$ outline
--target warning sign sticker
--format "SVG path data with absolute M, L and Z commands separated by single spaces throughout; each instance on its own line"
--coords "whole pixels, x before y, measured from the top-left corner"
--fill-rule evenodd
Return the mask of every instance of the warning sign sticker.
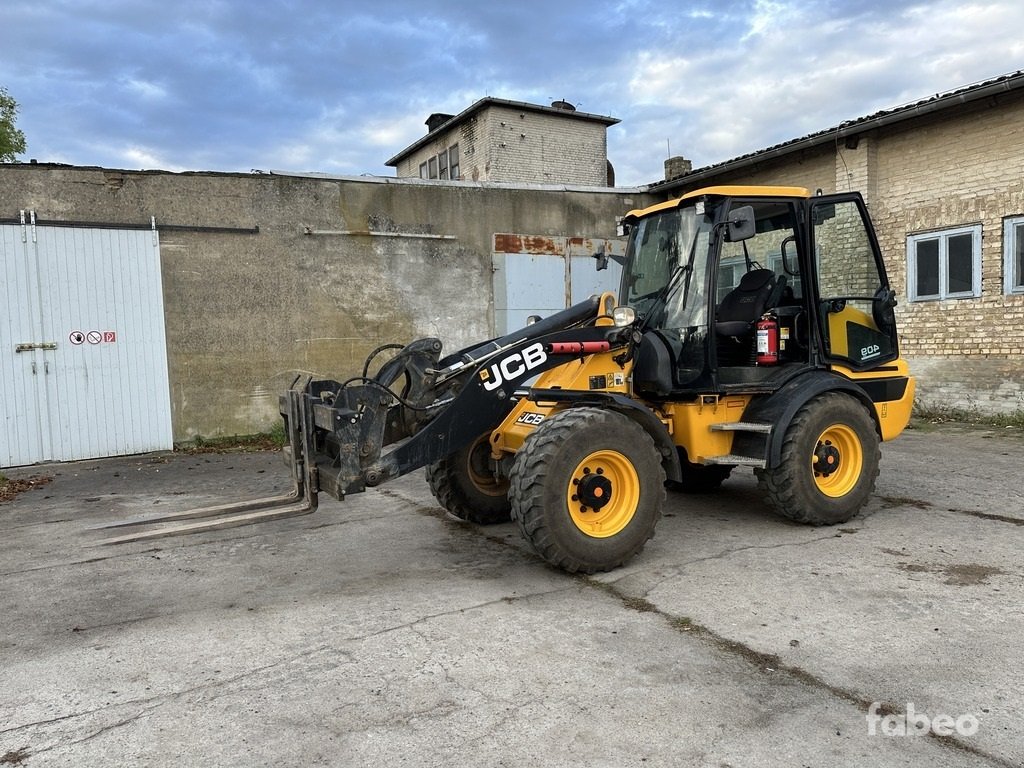
M 117 343 L 117 332 L 113 330 L 107 330 L 103 331 L 95 330 L 84 332 L 80 330 L 73 330 L 68 333 L 68 338 L 71 344 L 75 346 L 80 346 L 86 343 L 90 345 L 113 344 Z

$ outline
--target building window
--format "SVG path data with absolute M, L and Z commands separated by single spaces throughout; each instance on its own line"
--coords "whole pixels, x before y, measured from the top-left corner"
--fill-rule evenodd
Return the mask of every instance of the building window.
M 1004 285 L 1006 294 L 1024 294 L 1024 216 L 1018 216 L 1004 219 L 1003 247 L 1004 251 Z
M 438 179 L 438 171 L 437 156 L 429 158 L 428 163 L 428 178 L 433 179 Z
M 428 178 L 428 166 L 427 162 L 422 162 L 419 167 L 419 174 L 420 178 L 424 179 Z
M 438 156 L 439 178 L 446 181 L 448 178 L 449 167 L 448 158 L 448 151 L 443 151 Z
M 977 297 L 981 295 L 981 224 L 936 232 L 907 236 L 908 277 L 908 293 L 910 301 L 918 301 L 954 298 Z
M 450 178 L 452 180 L 460 180 L 460 167 L 459 148 L 458 144 L 453 144 L 448 151 L 448 158 Z

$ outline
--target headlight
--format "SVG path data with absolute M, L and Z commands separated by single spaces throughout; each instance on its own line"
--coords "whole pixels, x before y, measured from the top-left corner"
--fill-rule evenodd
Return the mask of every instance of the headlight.
M 612 315 L 615 326 L 622 327 L 630 325 L 635 321 L 636 317 L 634 309 L 627 306 L 619 306 L 614 308 Z

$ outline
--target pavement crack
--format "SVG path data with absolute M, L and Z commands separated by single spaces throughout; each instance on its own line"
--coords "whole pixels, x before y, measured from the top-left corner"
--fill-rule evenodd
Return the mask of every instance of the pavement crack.
M 1018 526 L 1024 526 L 1024 518 L 1016 518 L 1008 516 L 978 511 L 955 509 L 950 509 L 947 511 L 970 516 L 975 517 L 980 519 L 1007 523 Z
M 837 537 L 836 533 L 829 534 L 794 542 L 786 542 L 770 545 L 747 545 L 726 549 L 718 553 L 682 562 L 679 566 L 680 570 L 689 566 L 706 562 L 724 559 L 740 553 L 759 550 L 766 551 L 804 546 L 830 540 Z
M 468 611 L 501 604 L 507 604 L 560 593 L 571 590 L 573 586 L 567 586 L 545 591 L 529 593 L 524 595 L 504 596 L 499 598 L 419 617 L 411 621 L 382 628 L 364 635 L 346 636 L 343 641 L 360 641 L 382 636 L 398 631 L 407 630 L 417 631 L 417 625 L 448 616 L 455 616 Z
M 0 729 L 0 735 L 14 733 L 44 726 L 54 725 L 99 714 L 119 708 L 130 707 L 143 707 L 142 711 L 133 716 L 101 728 L 96 733 L 72 743 L 80 743 L 94 738 L 104 732 L 130 723 L 168 703 L 191 695 L 229 686 L 249 678 L 255 677 L 274 669 L 321 652 L 329 651 L 349 656 L 328 645 L 323 645 L 292 654 L 285 658 L 220 679 L 207 681 L 200 684 L 178 690 L 166 691 L 149 696 L 111 703 L 100 707 L 74 712 L 54 718 L 29 722 L 6 728 Z
M 866 714 L 875 703 L 882 705 L 875 710 L 883 715 L 898 714 L 899 710 L 894 704 L 875 698 L 869 698 L 851 689 L 836 685 L 800 667 L 785 663 L 778 655 L 759 651 L 739 641 L 730 639 L 706 626 L 697 623 L 688 617 L 676 616 L 658 608 L 647 600 L 629 595 L 619 589 L 615 583 L 601 581 L 585 575 L 580 581 L 617 599 L 626 607 L 635 611 L 653 613 L 661 618 L 677 631 L 691 636 L 719 651 L 741 659 L 764 673 L 786 676 L 795 682 L 824 692 L 833 697 L 853 705 Z M 1018 764 L 976 747 L 955 736 L 945 736 L 929 731 L 925 738 L 930 738 L 949 749 L 981 758 L 1000 768 L 1021 768 Z
M 160 708 L 161 704 L 154 704 L 153 706 L 147 707 L 141 711 L 130 717 L 122 719 L 98 729 L 86 736 L 67 743 L 68 747 L 84 743 L 92 740 L 110 731 L 129 725 Z
M 978 510 L 973 510 L 945 507 L 937 507 L 930 502 L 909 497 L 895 496 L 881 496 L 880 498 L 888 508 L 907 506 L 922 510 L 942 511 L 974 517 L 980 519 L 1011 524 L 1018 526 L 1024 526 L 1024 518 L 985 512 Z

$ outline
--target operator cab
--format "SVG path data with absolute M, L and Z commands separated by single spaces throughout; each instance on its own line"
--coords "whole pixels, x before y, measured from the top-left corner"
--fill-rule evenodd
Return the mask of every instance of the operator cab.
M 623 221 L 630 233 L 619 301 L 635 310 L 641 336 L 633 371 L 634 389 L 648 397 L 657 398 L 735 391 L 773 391 L 804 369 L 838 366 L 853 371 L 867 370 L 898 357 L 892 294 L 877 243 L 860 194 L 813 196 L 803 187 L 711 187 L 629 214 Z

